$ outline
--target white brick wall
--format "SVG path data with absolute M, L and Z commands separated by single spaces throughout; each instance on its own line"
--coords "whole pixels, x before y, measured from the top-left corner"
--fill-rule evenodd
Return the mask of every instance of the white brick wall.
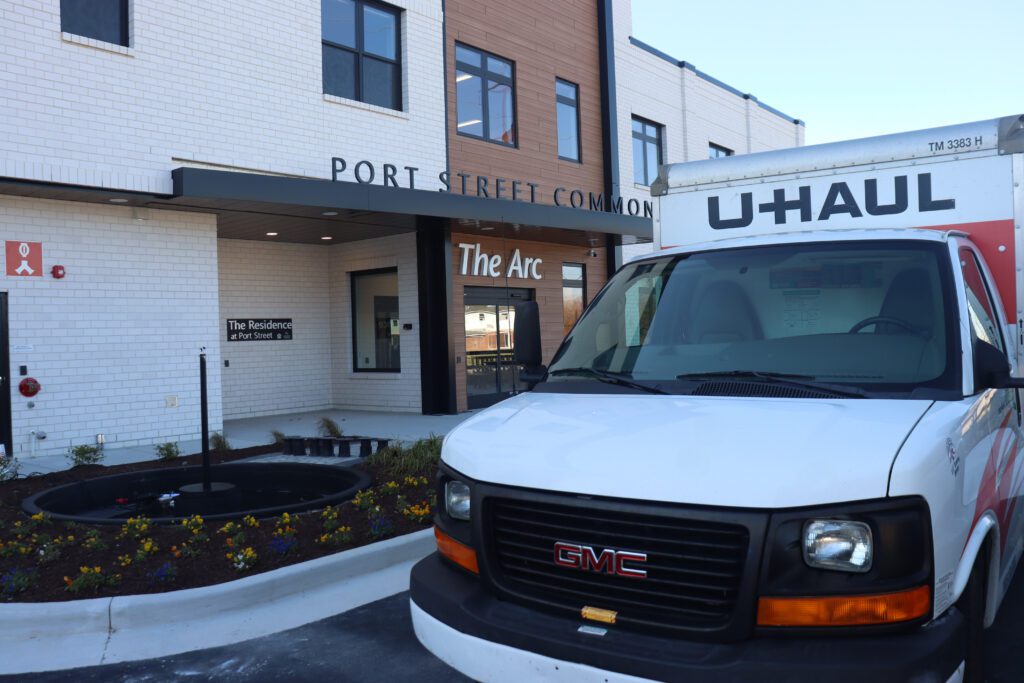
M 130 208 L 0 196 L 0 240 L 42 241 L 44 277 L 0 277 L 0 291 L 8 292 L 12 385 L 19 382 L 18 366 L 28 365 L 28 375 L 38 379 L 43 389 L 31 402 L 12 390 L 13 451 L 23 456 L 29 452 L 32 431 L 46 431 L 47 438 L 37 444 L 37 454 L 65 452 L 70 445 L 94 444 L 96 434 L 105 433 L 109 447 L 198 439 L 200 426 L 198 364 L 199 347 L 207 347 L 211 430 L 221 430 L 216 231 L 213 215 L 146 210 L 147 220 L 135 220 Z M 60 281 L 49 276 L 49 270 L 57 263 L 66 267 L 67 276 Z M 178 407 L 165 407 L 166 396 L 177 396 Z
M 631 0 L 614 0 L 614 35 L 619 154 L 621 193 L 624 198 L 649 199 L 649 188 L 634 184 L 631 123 L 634 115 L 663 125 L 663 160 L 668 163 L 707 159 L 710 142 L 735 150 L 736 154 L 803 145 L 804 127 L 791 122 L 747 99 L 701 77 L 689 69 L 681 68 L 629 42 L 632 34 Z M 651 244 L 623 246 L 623 260 L 651 252 Z
M 277 244 L 247 240 L 218 240 L 218 257 L 220 280 L 220 333 L 222 356 L 231 365 L 222 368 L 224 418 L 229 419 L 326 408 L 332 403 L 331 380 L 331 312 L 328 262 L 330 250 L 343 248 L 317 245 Z M 292 318 L 294 339 L 279 341 L 227 341 L 226 321 L 230 318 Z
M 401 235 L 330 246 L 331 289 L 334 405 L 346 408 L 376 408 L 419 412 L 421 408 L 418 294 L 415 234 Z M 351 308 L 351 272 L 397 267 L 398 271 L 400 324 L 412 323 L 412 330 L 401 330 L 401 373 L 353 372 Z
M 402 9 L 403 113 L 324 96 L 322 89 L 320 0 L 250 0 L 244 3 L 201 0 L 131 0 L 131 47 L 125 49 L 73 38 L 60 30 L 60 0 L 4 0 L 0 10 L 0 176 L 164 193 L 171 192 L 170 169 L 185 165 L 207 165 L 323 178 L 330 177 L 330 156 L 371 160 L 378 170 L 376 183 L 382 183 L 380 167 L 385 162 L 418 167 L 419 187 L 437 189 L 437 175 L 445 166 L 445 138 L 441 0 L 389 0 Z

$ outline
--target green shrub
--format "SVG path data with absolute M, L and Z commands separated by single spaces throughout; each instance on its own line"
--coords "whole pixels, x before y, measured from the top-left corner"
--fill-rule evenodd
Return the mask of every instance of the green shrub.
M 326 437 L 341 438 L 343 435 L 343 431 L 334 420 L 328 417 L 322 417 L 319 422 L 319 431 L 322 436 Z
M 67 457 L 73 466 L 99 464 L 105 457 L 101 449 L 95 445 L 81 445 L 71 447 L 68 452 Z
M 180 451 L 177 443 L 173 442 L 168 442 L 154 446 L 158 459 L 165 460 L 171 460 L 179 457 Z
M 442 436 L 431 435 L 427 438 L 419 440 L 407 446 L 395 444 L 379 451 L 369 457 L 367 461 L 370 466 L 380 468 L 385 476 L 392 479 L 398 479 L 409 476 L 432 476 L 439 462 L 442 442 Z
M 211 434 L 209 438 L 210 448 L 216 452 L 223 452 L 230 451 L 231 447 L 229 442 L 225 436 L 218 432 Z

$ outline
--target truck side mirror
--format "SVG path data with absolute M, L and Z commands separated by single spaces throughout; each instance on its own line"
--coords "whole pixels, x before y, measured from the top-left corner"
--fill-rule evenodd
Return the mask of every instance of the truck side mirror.
M 538 304 L 534 301 L 515 303 L 514 350 L 514 358 L 516 363 L 524 366 L 529 370 L 535 370 L 542 367 L 541 333 Z
M 995 388 L 1019 389 L 1024 388 L 1024 379 L 1010 377 L 1010 365 L 1008 359 L 1004 353 L 994 346 L 984 341 L 975 339 L 973 361 L 976 390 Z

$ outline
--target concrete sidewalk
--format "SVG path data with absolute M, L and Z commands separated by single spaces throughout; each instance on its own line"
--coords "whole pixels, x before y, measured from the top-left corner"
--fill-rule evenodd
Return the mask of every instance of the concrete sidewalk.
M 334 420 L 345 434 L 386 438 L 408 442 L 434 435 L 443 435 L 474 413 L 470 412 L 453 415 L 426 415 L 407 413 L 330 409 L 224 421 L 224 434 L 232 447 L 238 449 L 268 444 L 273 441 L 272 432 L 276 430 L 288 435 L 303 436 L 314 436 L 318 434 L 318 424 L 321 418 L 328 417 Z M 153 445 L 105 448 L 104 465 L 109 466 L 155 459 L 155 454 Z M 43 474 L 66 469 L 71 465 L 64 454 L 19 458 L 22 475 Z M 178 442 L 180 452 L 184 455 L 200 452 L 201 448 L 199 439 Z

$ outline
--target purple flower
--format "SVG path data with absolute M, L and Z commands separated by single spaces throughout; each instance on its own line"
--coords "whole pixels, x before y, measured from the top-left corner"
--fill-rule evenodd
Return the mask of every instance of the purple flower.
M 297 538 L 286 536 L 275 536 L 270 540 L 269 545 L 270 550 L 275 554 L 284 555 L 293 549 L 297 544 Z

